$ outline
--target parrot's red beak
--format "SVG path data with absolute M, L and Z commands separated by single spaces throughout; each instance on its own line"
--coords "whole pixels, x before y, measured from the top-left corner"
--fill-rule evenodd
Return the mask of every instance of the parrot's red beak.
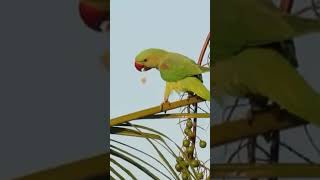
M 144 67 L 144 65 L 142 64 L 138 64 L 140 63 L 135 62 L 135 66 L 137 70 L 141 72 Z
M 141 72 L 142 71 L 147 71 L 151 69 L 152 68 L 147 67 L 142 64 L 135 62 L 135 66 L 137 70 Z

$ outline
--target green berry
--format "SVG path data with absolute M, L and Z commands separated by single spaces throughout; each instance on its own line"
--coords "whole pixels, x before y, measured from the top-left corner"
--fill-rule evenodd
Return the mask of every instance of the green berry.
M 189 154 L 193 153 L 194 149 L 194 146 L 190 146 L 186 148 L 186 152 Z
M 184 180 L 188 180 L 190 175 L 189 175 L 188 171 L 184 171 L 183 173 L 182 171 L 182 179 Z
M 203 179 L 204 175 L 202 172 L 201 173 L 197 173 L 196 175 L 198 179 Z
M 192 133 L 192 131 L 190 129 L 186 128 L 185 127 L 184 132 L 187 136 L 188 135 Z
M 181 161 L 180 164 L 181 167 L 185 169 L 188 169 L 189 168 L 189 164 L 185 161 Z
M 206 141 L 202 140 L 200 140 L 200 144 L 199 142 L 201 148 L 205 148 L 207 144 Z
M 177 164 L 176 163 L 175 168 L 177 171 L 177 172 L 181 172 L 183 168 L 182 169 L 181 164 Z
M 198 167 L 200 165 L 200 161 L 198 160 L 192 160 L 190 164 L 192 167 Z
M 183 161 L 184 160 L 183 157 L 180 156 L 176 158 L 176 162 L 178 163 Z
M 186 139 L 184 140 L 183 141 L 183 146 L 185 147 L 189 147 L 190 143 L 190 141 Z
M 188 120 L 186 124 L 186 128 L 191 129 L 193 126 L 193 124 L 191 120 L 190 121 Z

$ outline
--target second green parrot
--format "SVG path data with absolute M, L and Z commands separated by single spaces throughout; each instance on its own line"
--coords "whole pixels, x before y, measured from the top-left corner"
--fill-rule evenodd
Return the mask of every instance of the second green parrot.
M 166 86 L 164 96 L 164 102 L 168 102 L 169 96 L 174 89 L 177 92 L 192 92 L 203 99 L 210 101 L 210 93 L 208 89 L 204 86 L 200 77 L 202 73 L 208 72 L 210 69 L 206 67 L 203 67 L 195 63 L 194 61 L 187 57 L 178 53 L 170 52 L 160 49 L 151 48 L 142 51 L 136 56 L 135 61 L 135 66 L 137 70 L 141 71 L 145 71 L 149 70 L 153 68 L 159 70 L 162 79 L 166 82 Z

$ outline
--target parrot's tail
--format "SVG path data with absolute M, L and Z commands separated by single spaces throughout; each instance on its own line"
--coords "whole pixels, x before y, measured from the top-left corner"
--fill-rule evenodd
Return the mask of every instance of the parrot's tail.
M 188 77 L 184 79 L 180 81 L 179 80 L 180 86 L 181 88 L 182 86 L 184 91 L 189 91 L 194 93 L 198 96 L 208 101 L 210 101 L 210 92 L 203 84 L 198 78 L 194 77 Z
M 300 36 L 309 33 L 315 33 L 319 32 L 320 34 L 320 21 L 318 20 L 306 18 L 294 16 L 285 16 L 286 21 L 290 24 L 293 28 L 296 34 L 296 36 Z

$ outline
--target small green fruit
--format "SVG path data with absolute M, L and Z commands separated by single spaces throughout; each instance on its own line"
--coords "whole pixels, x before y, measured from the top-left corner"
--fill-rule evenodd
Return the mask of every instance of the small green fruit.
M 205 148 L 207 144 L 206 141 L 202 140 L 200 140 L 200 144 L 199 142 L 201 148 Z
M 176 162 L 178 163 L 183 161 L 184 160 L 183 157 L 180 156 L 176 158 Z
M 182 179 L 184 180 L 188 180 L 190 175 L 189 175 L 188 171 L 184 171 L 183 173 L 182 171 Z
M 191 120 L 190 121 L 188 120 L 186 124 L 186 128 L 191 129 L 193 126 L 193 124 Z
M 200 165 L 200 161 L 198 160 L 192 160 L 190 164 L 192 167 L 198 167 Z
M 194 149 L 194 148 L 193 144 L 192 146 L 187 147 L 186 152 L 189 154 L 193 153 Z
M 197 173 L 196 175 L 198 179 L 203 179 L 204 175 L 202 172 L 201 173 Z
M 189 129 L 187 128 L 186 128 L 185 127 L 184 132 L 187 136 L 193 132 Z
M 183 146 L 185 147 L 189 147 L 190 143 L 190 141 L 186 139 L 184 140 L 183 141 Z
M 176 163 L 175 168 L 177 171 L 177 172 L 181 172 L 183 168 L 182 169 L 181 164 L 177 164 Z
M 181 167 L 185 169 L 188 169 L 189 168 L 189 164 L 185 161 L 181 161 L 180 164 Z

